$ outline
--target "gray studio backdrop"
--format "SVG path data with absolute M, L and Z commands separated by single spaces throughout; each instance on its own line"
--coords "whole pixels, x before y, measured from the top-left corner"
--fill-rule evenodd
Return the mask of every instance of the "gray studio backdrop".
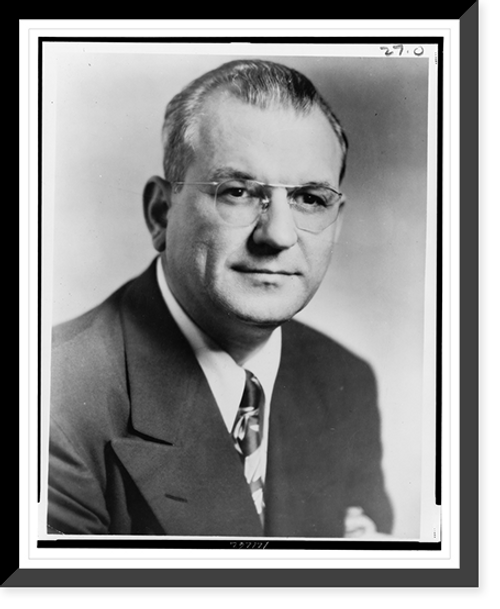
M 377 374 L 383 427 L 384 465 L 388 489 L 395 507 L 395 535 L 402 538 L 418 538 L 420 524 L 424 299 L 427 172 L 427 62 L 416 58 L 385 58 L 268 56 L 305 72 L 329 101 L 346 129 L 350 144 L 347 171 L 342 187 L 348 198 L 342 235 L 334 253 L 332 266 L 318 294 L 298 317 L 336 339 L 370 361 Z M 43 261 L 48 274 L 52 273 L 52 291 L 43 302 L 52 303 L 52 323 L 62 322 L 94 306 L 125 281 L 144 270 L 155 255 L 142 216 L 142 189 L 149 176 L 161 173 L 160 131 L 166 102 L 189 80 L 235 56 L 202 54 L 179 54 L 94 52 L 90 44 L 82 50 L 59 55 L 54 66 L 55 85 L 44 105 L 56 121 L 44 130 L 44 142 L 55 154 L 46 156 L 46 174 L 54 178 L 50 199 L 42 201 L 45 208 L 54 205 L 52 232 L 46 232 L 54 249 Z

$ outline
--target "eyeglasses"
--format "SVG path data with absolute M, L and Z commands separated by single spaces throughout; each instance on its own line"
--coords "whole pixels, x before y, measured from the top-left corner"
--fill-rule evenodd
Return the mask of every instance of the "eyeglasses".
M 215 207 L 222 220 L 231 226 L 242 227 L 251 225 L 270 207 L 272 191 L 276 189 L 286 189 L 287 196 L 297 228 L 310 232 L 319 233 L 337 220 L 344 196 L 332 188 L 322 185 L 309 184 L 303 185 L 269 184 L 247 179 L 232 179 L 220 182 L 175 182 L 173 186 L 209 186 L 214 187 L 212 192 L 200 191 L 213 197 L 215 201 Z

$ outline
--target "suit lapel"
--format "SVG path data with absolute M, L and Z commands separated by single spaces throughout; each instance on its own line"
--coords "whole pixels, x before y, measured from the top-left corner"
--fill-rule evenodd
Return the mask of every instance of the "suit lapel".
M 112 447 L 168 535 L 228 535 L 260 536 L 262 530 L 240 462 L 207 382 L 189 345 L 173 320 L 157 287 L 153 263 L 146 273 L 131 284 L 124 299 L 122 315 L 131 409 L 132 436 L 113 440 Z

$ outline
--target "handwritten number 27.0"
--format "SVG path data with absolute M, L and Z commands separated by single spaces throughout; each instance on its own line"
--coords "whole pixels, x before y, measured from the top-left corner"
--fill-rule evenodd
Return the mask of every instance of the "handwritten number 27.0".
M 385 53 L 386 56 L 393 55 L 394 51 L 391 50 L 387 47 L 379 47 L 386 52 Z M 403 45 L 395 45 L 391 48 L 394 49 L 399 49 L 399 55 L 401 55 L 403 53 L 404 47 Z

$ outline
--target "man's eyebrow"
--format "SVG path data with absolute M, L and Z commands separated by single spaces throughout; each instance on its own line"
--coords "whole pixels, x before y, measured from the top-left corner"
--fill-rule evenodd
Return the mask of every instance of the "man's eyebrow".
M 302 187 L 317 188 L 329 188 L 334 190 L 338 190 L 328 181 L 309 181 L 299 185 Z
M 243 180 L 252 179 L 257 179 L 253 175 L 248 173 L 229 166 L 218 168 L 211 172 L 209 177 L 211 181 L 218 181 L 232 179 L 239 179 Z
M 233 179 L 240 180 L 254 180 L 259 181 L 257 177 L 249 173 L 230 166 L 225 166 L 214 170 L 213 172 L 209 174 L 209 180 L 216 182 Z M 337 191 L 338 189 L 327 180 L 321 180 L 319 181 L 311 180 L 302 183 L 292 184 L 297 187 L 320 188 L 330 188 Z

